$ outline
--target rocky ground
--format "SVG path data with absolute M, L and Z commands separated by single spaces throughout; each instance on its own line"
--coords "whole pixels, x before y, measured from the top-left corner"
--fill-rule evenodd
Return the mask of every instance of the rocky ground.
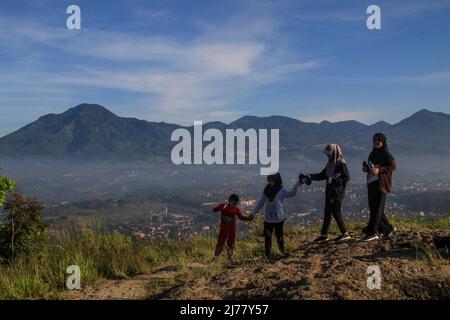
M 400 229 L 393 239 L 386 241 L 381 240 L 368 243 L 364 243 L 354 240 L 343 243 L 312 243 L 313 235 L 305 235 L 289 240 L 298 243 L 297 249 L 292 250 L 287 257 L 268 261 L 261 260 L 256 266 L 248 267 L 239 262 L 228 264 L 214 273 L 185 282 L 169 281 L 177 277 L 179 266 L 169 266 L 135 278 L 115 281 L 104 281 L 85 287 L 82 291 L 66 293 L 64 297 L 68 299 L 450 299 L 450 266 L 448 248 L 437 249 L 431 240 L 437 235 L 446 235 L 442 232 L 405 227 Z M 368 274 L 366 269 L 373 265 L 379 266 L 381 273 L 381 289 L 369 289 L 367 285 Z M 165 283 L 158 292 L 148 290 L 155 283 Z M 191 268 L 207 268 L 208 266 L 197 264 Z

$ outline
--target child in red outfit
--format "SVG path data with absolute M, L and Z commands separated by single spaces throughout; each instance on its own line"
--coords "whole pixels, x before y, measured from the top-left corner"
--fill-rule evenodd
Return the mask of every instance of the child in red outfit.
M 246 216 L 243 215 L 237 205 L 239 201 L 239 196 L 233 194 L 228 197 L 228 202 L 220 204 L 213 209 L 214 212 L 221 212 L 221 218 L 220 229 L 216 246 L 214 260 L 217 260 L 223 249 L 226 241 L 227 243 L 227 255 L 231 258 L 233 254 L 234 247 L 236 236 L 236 216 L 243 221 L 248 221 L 252 220 L 252 217 Z

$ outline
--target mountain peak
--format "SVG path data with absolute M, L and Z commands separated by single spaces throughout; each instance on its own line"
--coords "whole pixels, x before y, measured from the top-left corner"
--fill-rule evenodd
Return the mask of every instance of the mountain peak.
M 399 124 L 403 124 L 407 123 L 409 124 L 413 123 L 417 125 L 420 125 L 424 123 L 424 122 L 435 121 L 441 122 L 442 121 L 446 122 L 450 119 L 450 115 L 440 112 L 434 112 L 424 108 L 411 115 L 411 116 L 399 122 Z
M 83 103 L 66 111 L 58 116 L 62 117 L 65 123 L 76 121 L 92 126 L 97 126 L 101 123 L 106 124 L 104 123 L 116 122 L 122 119 L 106 108 L 98 104 L 93 104 Z
M 79 113 L 84 112 L 103 113 L 108 113 L 112 114 L 113 113 L 106 108 L 101 105 L 97 104 L 95 104 L 83 103 L 76 106 L 67 110 L 65 113 Z
M 435 112 L 425 108 L 423 108 L 410 116 L 409 118 L 427 118 L 425 119 L 434 118 L 436 119 L 441 118 L 449 118 L 450 116 L 450 115 L 442 112 Z
M 369 126 L 372 128 L 381 129 L 379 130 L 388 128 L 392 126 L 391 124 L 385 121 L 381 121 L 383 120 L 379 121 Z
M 422 109 L 418 111 L 415 113 L 416 115 L 419 114 L 430 114 L 435 113 L 425 108 L 422 108 Z

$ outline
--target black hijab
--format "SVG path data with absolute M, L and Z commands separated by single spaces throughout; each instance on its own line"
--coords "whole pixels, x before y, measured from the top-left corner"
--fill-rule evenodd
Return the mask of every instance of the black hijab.
M 373 140 L 377 139 L 381 140 L 382 144 L 382 148 L 376 148 L 374 147 L 371 152 L 368 160 L 372 162 L 374 165 L 378 165 L 382 167 L 389 165 L 390 162 L 394 159 L 392 155 L 389 151 L 388 149 L 387 140 L 386 136 L 382 133 L 377 133 L 373 136 Z
M 277 174 L 269 175 L 267 178 L 268 181 L 275 181 L 274 186 L 269 185 L 268 183 L 264 190 L 264 195 L 270 200 L 268 201 L 273 201 L 275 198 L 277 194 L 282 187 L 282 181 L 281 176 L 279 173 L 275 173 Z

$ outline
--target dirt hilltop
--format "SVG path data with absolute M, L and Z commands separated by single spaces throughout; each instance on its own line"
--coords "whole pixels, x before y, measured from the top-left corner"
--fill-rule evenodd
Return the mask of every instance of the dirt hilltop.
M 448 235 L 448 232 L 402 226 L 393 239 L 364 243 L 353 240 L 343 243 L 330 242 L 325 244 L 312 242 L 314 235 L 308 234 L 288 239 L 296 244 L 287 257 L 268 261 L 261 259 L 257 262 L 236 261 L 224 263 L 216 272 L 205 275 L 197 271 L 199 276 L 192 280 L 170 281 L 177 278 L 180 266 L 165 266 L 148 274 L 129 279 L 110 281 L 104 281 L 86 286 L 81 292 L 70 292 L 65 295 L 65 299 L 450 299 L 450 269 L 449 252 L 447 247 L 438 249 L 432 241 L 433 237 Z M 377 265 L 381 272 L 381 289 L 371 289 L 367 288 L 367 268 L 372 265 Z M 195 270 L 210 267 L 207 265 L 194 263 L 188 267 Z M 148 290 L 155 282 L 167 284 L 158 286 L 158 290 Z

